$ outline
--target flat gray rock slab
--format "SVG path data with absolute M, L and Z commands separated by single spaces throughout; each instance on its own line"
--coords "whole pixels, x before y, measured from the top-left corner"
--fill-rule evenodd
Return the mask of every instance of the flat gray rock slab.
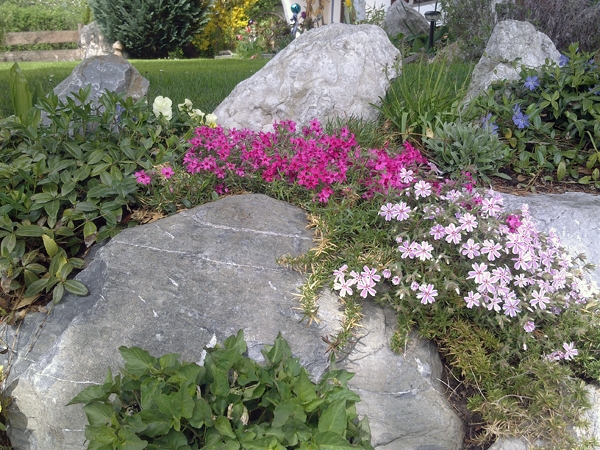
M 287 339 L 295 355 L 316 379 L 327 369 L 329 358 L 323 337 L 334 334 L 339 328 L 340 315 L 337 297 L 326 291 L 319 302 L 319 322 L 308 325 L 302 316 L 296 294 L 305 277 L 278 264 L 277 259 L 284 255 L 301 255 L 312 247 L 313 239 L 303 210 L 265 196 L 252 194 L 225 198 L 150 224 L 125 230 L 96 252 L 89 266 L 77 276 L 91 290 L 88 297 L 67 296 L 48 316 L 38 314 L 27 317 L 13 345 L 10 339 L 12 367 L 5 394 L 14 397 L 8 415 L 10 437 L 15 450 L 81 450 L 85 448 L 84 431 L 86 420 L 81 405 L 64 406 L 85 387 L 103 382 L 108 366 L 115 372 L 124 365 L 117 350 L 119 346 L 139 346 L 158 356 L 168 353 L 178 353 L 187 361 L 200 362 L 203 348 L 215 335 L 218 343 L 243 328 L 249 347 L 249 355 L 260 362 L 263 344 L 272 344 L 279 332 Z M 445 400 L 439 385 L 441 361 L 432 343 L 416 339 L 404 355 L 391 353 L 388 345 L 395 323 L 394 313 L 366 302 L 364 327 L 359 330 L 362 335 L 354 350 L 340 365 L 356 373 L 351 385 L 363 397 L 357 408 L 360 415 L 369 414 L 374 444 L 378 449 L 394 450 L 431 449 L 460 450 L 463 438 L 462 424 Z

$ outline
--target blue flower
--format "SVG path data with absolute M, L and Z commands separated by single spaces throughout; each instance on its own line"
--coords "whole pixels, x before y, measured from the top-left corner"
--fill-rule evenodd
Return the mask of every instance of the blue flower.
M 123 113 L 127 109 L 119 104 L 117 104 L 116 107 L 116 114 L 117 112 L 116 121 L 120 123 L 122 111 Z
M 492 115 L 490 112 L 488 115 L 481 119 L 482 125 L 482 129 L 487 130 L 492 134 L 497 134 L 498 127 L 494 122 L 490 122 Z
M 518 127 L 516 128 L 522 129 L 528 127 L 530 123 L 529 122 L 529 116 L 525 114 L 523 114 L 521 110 L 519 105 L 518 104 L 514 106 L 513 111 L 514 109 L 514 114 L 512 117 L 513 123 Z
M 559 66 L 562 67 L 566 66 L 569 62 L 570 58 L 568 56 L 564 55 L 561 54 L 559 61 Z
M 524 84 L 525 87 L 532 91 L 537 87 L 540 85 L 540 84 L 538 80 L 538 76 L 528 76 Z

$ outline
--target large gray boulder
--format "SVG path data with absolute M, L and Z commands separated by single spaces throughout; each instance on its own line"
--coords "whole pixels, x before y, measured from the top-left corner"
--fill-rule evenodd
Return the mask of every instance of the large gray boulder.
M 596 265 L 596 269 L 590 273 L 590 278 L 600 287 L 600 248 L 598 244 L 600 237 L 600 223 L 597 218 L 600 210 L 600 197 L 588 194 L 575 192 L 570 192 L 562 194 L 548 194 L 521 196 L 502 194 L 505 206 L 508 211 L 519 211 L 526 205 L 539 231 L 548 232 L 553 228 L 559 237 L 564 248 L 573 256 L 583 253 L 587 256 L 587 261 Z M 600 441 L 600 387 L 588 384 L 589 399 L 592 406 L 586 415 L 591 427 L 587 430 L 579 430 L 579 436 L 594 437 Z M 518 437 L 499 439 L 489 450 L 526 450 L 530 448 L 526 440 Z
M 339 330 L 340 313 L 337 297 L 326 291 L 319 302 L 319 322 L 303 323 L 295 293 L 304 279 L 302 274 L 286 269 L 275 261 L 283 255 L 299 255 L 310 249 L 313 243 L 304 212 L 300 209 L 265 196 L 252 194 L 225 198 L 152 223 L 124 231 L 98 250 L 89 264 L 77 277 L 90 288 L 90 295 L 82 298 L 69 295 L 47 316 L 39 313 L 28 316 L 19 330 L 6 328 L 3 338 L 14 351 L 2 356 L 12 358 L 12 367 L 5 395 L 14 397 L 8 412 L 9 434 L 15 450 L 83 450 L 85 419 L 81 405 L 65 406 L 68 401 L 86 386 L 103 382 L 108 366 L 115 371 L 123 364 L 117 350 L 119 346 L 140 346 L 156 356 L 172 352 L 179 353 L 186 361 L 200 361 L 203 347 L 215 336 L 219 342 L 243 328 L 251 357 L 260 360 L 263 344 L 272 344 L 279 331 L 287 339 L 294 353 L 315 379 L 328 367 L 327 345 L 323 339 Z M 357 405 L 358 415 L 369 414 L 374 443 L 378 449 L 395 450 L 433 449 L 458 450 L 462 447 L 463 425 L 444 397 L 440 386 L 441 366 L 439 355 L 432 344 L 415 338 L 404 355 L 392 354 L 388 345 L 395 321 L 393 312 L 366 302 L 364 312 L 365 320 L 354 350 L 340 364 L 357 373 L 351 384 L 364 399 Z
M 82 59 L 84 60 L 94 56 L 113 54 L 112 43 L 107 42 L 97 22 L 93 20 L 91 23 L 82 27 L 80 31 L 80 38 L 78 44 L 82 52 Z
M 138 70 L 120 56 L 112 54 L 91 57 L 85 60 L 75 68 L 71 74 L 54 89 L 54 93 L 63 101 L 86 86 L 91 85 L 90 101 L 96 102 L 103 93 L 107 91 L 119 93 L 123 93 L 127 96 L 137 100 L 147 95 L 149 86 L 148 80 L 141 76 Z
M 534 68 L 541 67 L 548 58 L 558 63 L 560 58 L 560 53 L 547 35 L 537 31 L 533 25 L 527 22 L 512 20 L 506 20 L 498 23 L 495 27 L 486 47 L 484 54 L 474 68 L 465 102 L 468 102 L 484 91 L 493 83 L 500 80 L 518 80 L 521 67 Z
M 401 33 L 406 38 L 413 36 L 417 36 L 429 32 L 430 27 L 429 23 L 422 14 L 415 9 L 408 5 L 403 1 L 397 1 L 387 9 L 384 22 L 384 29 L 390 37 L 396 37 Z
M 394 77 L 399 52 L 391 43 L 383 30 L 375 25 L 357 25 L 331 24 L 303 33 L 250 78 L 240 83 L 224 101 L 214 111 L 221 125 L 226 128 L 247 128 L 266 131 L 271 130 L 274 121 L 289 120 L 305 125 L 316 118 L 323 122 L 330 118 L 355 116 L 370 119 L 376 118 L 379 112 L 373 105 L 378 104 L 390 85 L 390 79 Z
M 600 221 L 598 221 L 598 214 L 600 210 L 600 196 L 576 192 L 570 192 L 562 194 L 556 194 L 517 196 L 508 194 L 503 194 L 504 203 L 508 211 L 520 209 L 524 204 L 528 206 L 529 211 L 539 230 L 547 233 L 551 229 L 555 229 L 563 245 L 568 252 L 574 256 L 583 252 L 587 257 L 587 261 L 597 265 L 596 269 L 589 275 L 600 286 L 600 249 L 598 244 L 600 237 Z

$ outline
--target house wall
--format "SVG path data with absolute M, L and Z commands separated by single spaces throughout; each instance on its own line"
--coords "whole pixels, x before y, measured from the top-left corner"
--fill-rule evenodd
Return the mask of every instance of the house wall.
M 406 3 L 416 9 L 423 14 L 427 11 L 434 10 L 436 6 L 436 0 L 425 1 L 411 0 L 353 0 L 356 6 L 357 13 L 360 19 L 361 10 L 384 7 L 386 10 L 395 1 L 406 1 Z M 323 0 L 323 19 L 325 24 L 343 22 L 343 10 L 342 6 L 345 0 Z M 291 20 L 292 13 L 290 8 L 293 3 L 298 3 L 304 12 L 306 9 L 306 0 L 282 0 L 283 9 L 287 20 Z M 360 3 L 364 5 L 363 7 Z

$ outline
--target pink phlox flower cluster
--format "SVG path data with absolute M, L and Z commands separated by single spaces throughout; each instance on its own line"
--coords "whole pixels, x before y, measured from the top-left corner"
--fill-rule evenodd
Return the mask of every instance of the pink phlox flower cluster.
M 351 170 L 363 190 L 363 197 L 370 198 L 377 193 L 388 194 L 410 186 L 414 173 L 409 167 L 428 162 L 417 149 L 406 143 L 403 152 L 391 152 L 386 148 L 362 150 L 358 145 L 354 136 L 346 127 L 327 135 L 316 118 L 297 135 L 295 123 L 290 121 L 275 122 L 273 132 L 255 132 L 248 130 L 225 130 L 219 126 L 213 128 L 204 126 L 196 129 L 195 135 L 189 142 L 191 146 L 183 158 L 184 167 L 191 174 L 203 172 L 214 173 L 220 180 L 232 176 L 247 178 L 258 177 L 268 183 L 280 180 L 301 186 L 314 193 L 314 199 L 325 204 L 348 179 Z
M 377 282 L 381 281 L 381 276 L 376 273 L 378 271 L 374 268 L 370 268 L 365 265 L 362 272 L 358 273 L 352 270 L 349 274 L 349 278 L 346 278 L 347 265 L 344 265 L 335 271 L 334 272 L 334 282 L 333 289 L 339 292 L 340 297 L 353 294 L 352 286 L 356 285 L 356 289 L 361 297 L 366 298 L 368 295 L 375 296 L 377 291 L 374 288 Z M 391 275 L 391 271 L 387 276 Z
M 545 356 L 548 360 L 554 361 L 558 361 L 563 359 L 566 360 L 570 360 L 574 359 L 574 357 L 578 355 L 578 350 L 574 346 L 574 342 L 567 343 L 563 343 L 564 352 L 560 350 L 555 351 L 550 354 Z
M 381 215 L 387 221 L 394 219 L 401 221 L 407 220 L 412 210 L 405 202 L 401 201 L 401 202 L 395 204 L 389 203 L 383 205 L 380 209 L 379 215 Z

